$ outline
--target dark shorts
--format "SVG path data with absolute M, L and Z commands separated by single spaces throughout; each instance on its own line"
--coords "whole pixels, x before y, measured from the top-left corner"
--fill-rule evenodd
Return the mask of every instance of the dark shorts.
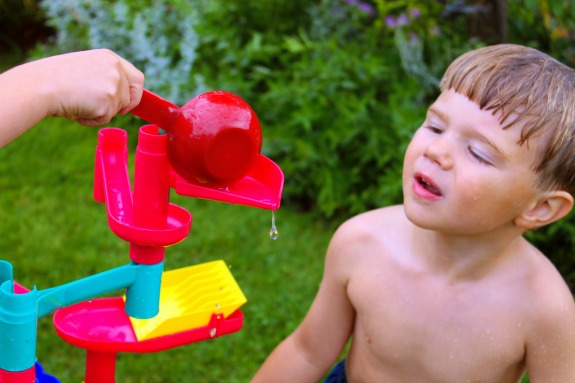
M 332 369 L 332 370 L 327 377 L 324 383 L 347 383 L 345 372 L 345 359 L 341 361 Z

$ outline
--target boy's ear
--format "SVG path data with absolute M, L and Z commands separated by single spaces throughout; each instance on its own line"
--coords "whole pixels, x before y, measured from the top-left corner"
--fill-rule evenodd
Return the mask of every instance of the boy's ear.
M 573 197 L 568 192 L 557 190 L 555 191 L 545 192 L 530 208 L 517 217 L 515 219 L 515 224 L 520 227 L 526 230 L 530 230 L 545 226 L 557 221 L 566 216 L 571 210 L 574 204 Z

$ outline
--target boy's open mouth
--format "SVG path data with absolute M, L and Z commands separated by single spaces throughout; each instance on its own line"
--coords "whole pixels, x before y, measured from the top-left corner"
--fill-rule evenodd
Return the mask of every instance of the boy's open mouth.
M 414 178 L 419 185 L 430 193 L 434 195 L 439 197 L 442 196 L 441 192 L 431 181 L 420 175 L 419 175 Z

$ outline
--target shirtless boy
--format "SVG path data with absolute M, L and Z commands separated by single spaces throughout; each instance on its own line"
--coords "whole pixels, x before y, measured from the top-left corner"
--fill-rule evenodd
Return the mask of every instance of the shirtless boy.
M 445 74 L 438 99 L 430 106 L 425 121 L 415 133 L 405 155 L 403 175 L 404 204 L 367 212 L 345 222 L 336 232 L 328 248 L 323 278 L 315 300 L 299 327 L 274 350 L 254 377 L 251 383 L 318 382 L 326 375 L 351 337 L 349 352 L 328 378 L 329 382 L 380 383 L 518 383 L 527 370 L 531 383 L 575 383 L 575 306 L 572 294 L 551 262 L 523 238 L 522 233 L 556 222 L 571 211 L 575 189 L 575 71 L 536 50 L 516 45 L 499 45 L 471 51 L 453 62 Z

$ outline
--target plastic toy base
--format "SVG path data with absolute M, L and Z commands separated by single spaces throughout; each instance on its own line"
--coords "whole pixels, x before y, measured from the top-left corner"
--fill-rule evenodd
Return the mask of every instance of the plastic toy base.
M 124 302 L 121 297 L 96 299 L 89 302 L 84 302 L 61 309 L 55 312 L 53 320 L 57 334 L 68 343 L 80 348 L 108 353 L 125 352 L 148 353 L 161 351 L 188 344 L 229 334 L 240 330 L 243 325 L 243 313 L 239 309 L 225 319 L 222 314 L 214 314 L 207 326 L 143 341 L 138 341 L 129 317 L 124 310 Z
M 116 354 L 120 352 L 128 352 L 143 353 L 158 352 L 196 342 L 217 337 L 240 330 L 243 324 L 243 315 L 239 309 L 226 319 L 222 314 L 214 314 L 207 326 L 178 333 L 142 341 L 138 341 L 133 330 L 129 317 L 125 312 L 124 301 L 120 296 L 116 298 L 104 298 L 81 303 L 58 310 L 53 318 L 56 331 L 64 340 L 73 345 L 87 350 L 85 383 L 116 383 L 115 376 Z M 22 383 L 22 381 L 14 381 L 13 383 Z

